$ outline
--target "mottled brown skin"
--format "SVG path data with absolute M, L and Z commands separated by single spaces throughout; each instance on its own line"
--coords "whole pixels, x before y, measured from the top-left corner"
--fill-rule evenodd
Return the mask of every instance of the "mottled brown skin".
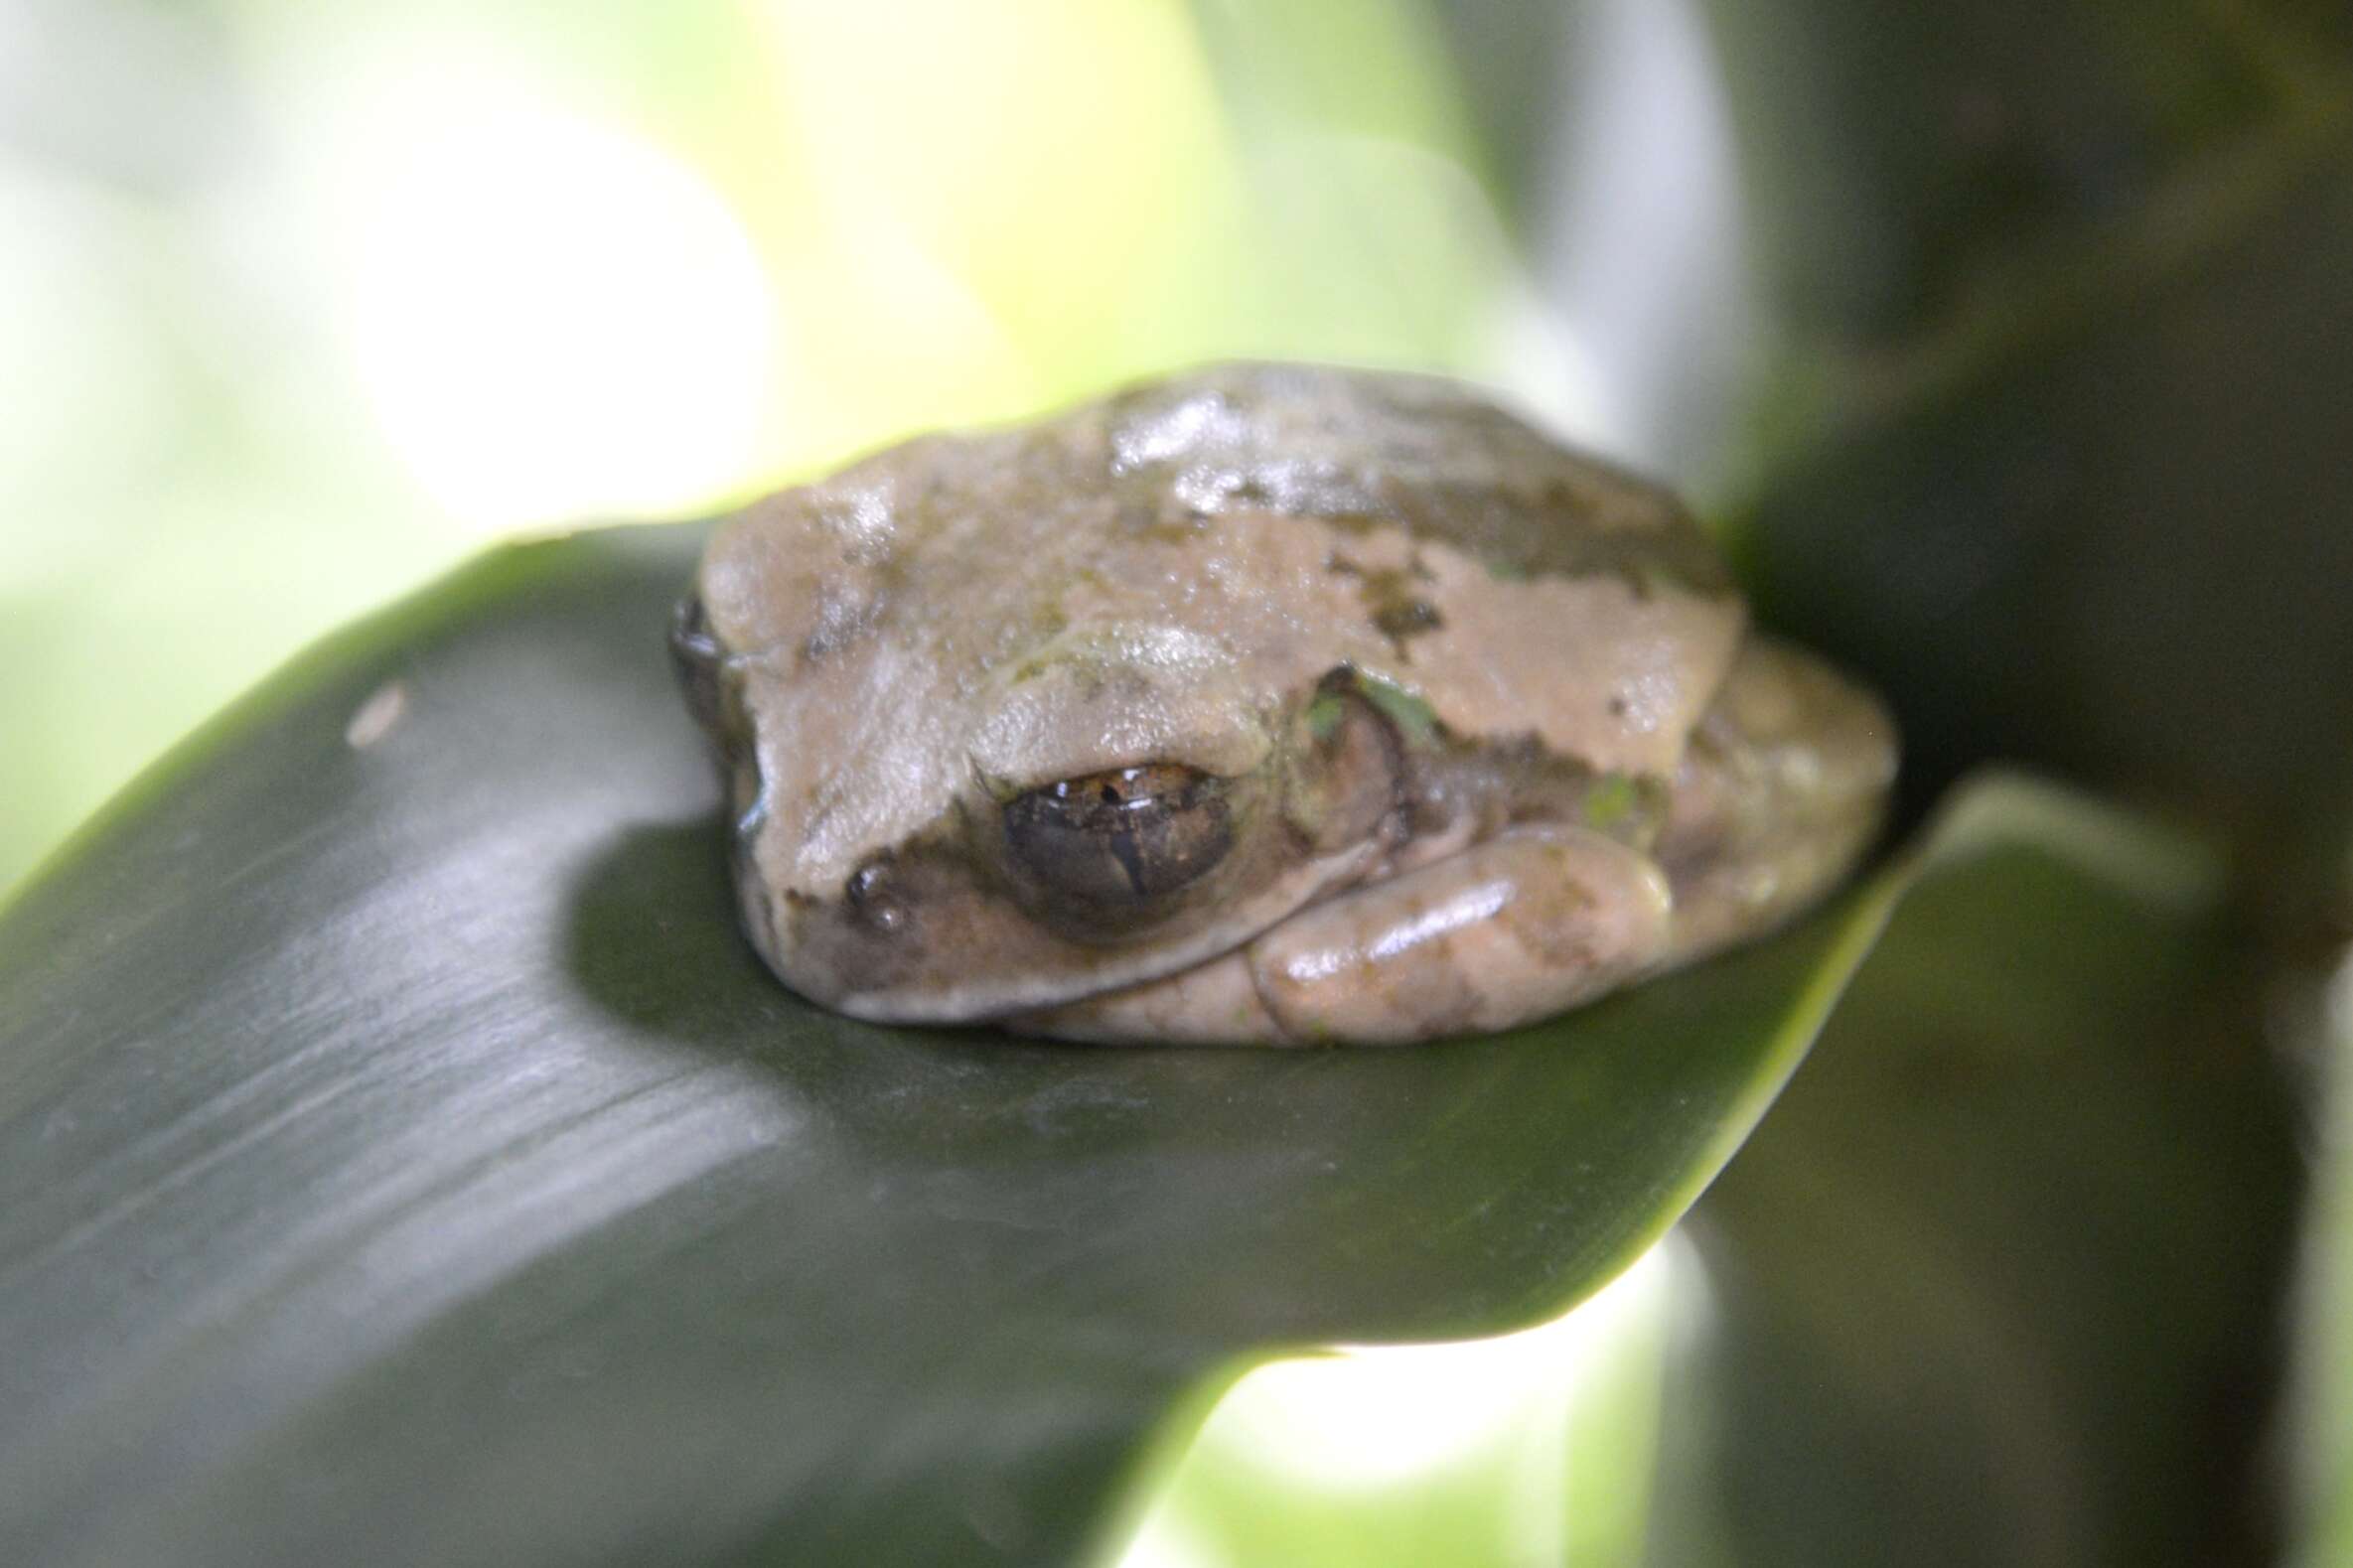
M 1877 702 L 1808 655 L 1748 634 L 1743 609 L 1702 532 L 1666 493 L 1556 445 L 1456 382 L 1323 367 L 1243 364 L 1180 375 L 1019 429 L 921 438 L 748 508 L 716 533 L 673 633 L 692 705 L 717 742 L 731 784 L 739 893 L 751 940 L 794 989 L 854 1016 L 915 1022 L 1002 1021 L 1033 1032 L 1096 1040 L 1398 1041 L 1509 1027 L 1775 924 L 1842 874 L 1868 841 L 1893 769 L 1893 731 Z

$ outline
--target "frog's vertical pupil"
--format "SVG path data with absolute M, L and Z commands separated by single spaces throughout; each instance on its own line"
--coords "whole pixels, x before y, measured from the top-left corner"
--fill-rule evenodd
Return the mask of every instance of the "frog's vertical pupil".
M 1151 893 L 1151 873 L 1144 862 L 1134 834 L 1129 832 L 1118 832 L 1110 836 L 1108 847 L 1125 872 L 1131 889 L 1138 899 L 1149 897 Z

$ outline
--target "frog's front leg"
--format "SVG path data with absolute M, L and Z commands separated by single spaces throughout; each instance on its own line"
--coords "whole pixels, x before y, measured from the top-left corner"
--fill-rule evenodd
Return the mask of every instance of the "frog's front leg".
M 1040 1032 L 1077 1039 L 1394 1043 L 1502 1029 L 1553 1013 L 1630 980 L 1663 958 L 1670 944 L 1672 898 L 1666 879 L 1649 858 L 1598 833 L 1573 826 L 1519 827 L 1452 856 L 1305 910 L 1228 956 L 1158 982 L 1102 996 L 1021 1021 Z
M 1306 1043 L 1328 1040 L 1393 1043 L 1498 1030 L 1551 1014 L 1623 983 L 1651 966 L 1667 950 L 1673 899 L 1664 875 L 1648 857 L 1594 831 L 1550 825 L 1516 829 L 1440 861 L 1303 912 L 1254 940 L 1246 952 L 1265 1004 L 1289 1038 Z

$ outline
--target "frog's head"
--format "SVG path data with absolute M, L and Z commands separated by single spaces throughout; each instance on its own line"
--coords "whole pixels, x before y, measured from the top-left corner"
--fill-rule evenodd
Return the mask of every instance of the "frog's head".
M 1242 945 L 1312 902 L 1363 876 L 1399 837 L 1399 738 L 1353 670 L 1339 669 L 1295 692 L 1266 693 L 1214 636 L 1166 624 L 1131 622 L 1065 629 L 993 668 L 960 700 L 930 715 L 830 711 L 789 700 L 805 687 L 769 686 L 764 725 L 740 712 L 747 688 L 681 634 L 676 641 L 696 705 L 736 777 L 747 927 L 765 957 L 796 990 L 852 1015 L 891 1021 L 954 1022 L 1032 1010 L 1162 977 Z M 790 748 L 757 745 L 756 730 L 826 750 L 836 761 L 820 778 L 794 764 Z M 939 797 L 945 802 L 921 817 L 892 805 Z M 958 758 L 947 780 L 928 764 L 943 753 Z

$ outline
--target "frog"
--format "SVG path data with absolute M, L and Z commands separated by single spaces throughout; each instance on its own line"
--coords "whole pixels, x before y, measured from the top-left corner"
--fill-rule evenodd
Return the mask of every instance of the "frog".
M 1821 656 L 1760 631 L 1712 538 L 1668 488 L 1556 439 L 1474 384 L 1432 374 L 1302 363 L 1239 361 L 1173 373 L 1020 425 L 922 435 L 747 506 L 714 527 L 670 632 L 688 703 L 718 759 L 741 928 L 783 984 L 828 1010 L 883 1024 L 990 1027 L 1016 1036 L 1121 1045 L 1384 1045 L 1494 1033 L 1547 1018 L 1782 926 L 1844 878 L 1875 841 L 1896 768 L 1896 728 L 1883 702 Z

